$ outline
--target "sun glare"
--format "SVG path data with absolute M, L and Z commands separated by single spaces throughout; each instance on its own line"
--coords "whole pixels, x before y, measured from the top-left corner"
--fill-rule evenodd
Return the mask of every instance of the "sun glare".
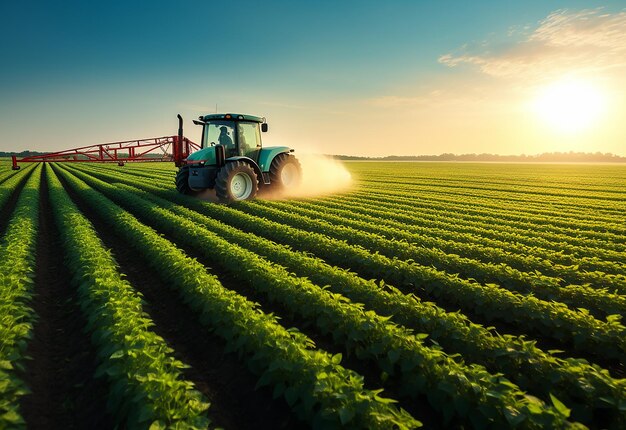
M 571 133 L 583 131 L 591 127 L 598 122 L 605 110 L 606 100 L 601 90 L 591 82 L 579 79 L 563 79 L 543 88 L 534 102 L 534 109 L 539 118 L 547 123 L 551 128 L 564 133 Z

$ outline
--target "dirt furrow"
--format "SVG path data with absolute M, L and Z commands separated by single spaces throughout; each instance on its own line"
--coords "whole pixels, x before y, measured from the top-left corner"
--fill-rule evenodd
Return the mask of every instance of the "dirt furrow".
M 406 410 L 414 416 L 419 416 L 421 421 L 430 428 L 437 428 L 439 424 L 434 410 L 428 405 L 428 401 L 425 396 L 422 400 L 408 401 L 399 395 L 401 381 L 382 381 L 380 372 L 376 367 L 375 363 L 360 360 L 345 349 L 344 344 L 339 344 L 329 335 L 321 333 L 317 328 L 314 321 L 307 320 L 290 311 L 280 303 L 270 301 L 267 296 L 255 290 L 250 283 L 242 283 L 215 261 L 210 260 L 200 252 L 182 243 L 170 235 L 159 230 L 159 234 L 182 250 L 190 257 L 195 259 L 206 267 L 208 272 L 218 277 L 221 283 L 227 288 L 236 292 L 252 301 L 260 304 L 262 310 L 266 313 L 272 313 L 278 316 L 282 325 L 286 327 L 295 327 L 314 341 L 317 347 L 333 354 L 342 353 L 342 365 L 355 371 L 364 377 L 365 387 L 369 389 L 377 389 L 385 386 L 385 390 L 381 395 L 399 400 L 399 406 Z M 128 263 L 128 271 L 134 271 L 139 264 L 136 259 L 134 263 Z M 148 218 L 137 217 L 140 221 L 155 228 Z M 129 257 L 133 258 L 132 251 Z M 130 280 L 131 275 L 127 273 Z
M 24 378 L 32 393 L 24 397 L 21 406 L 28 428 L 91 429 L 112 429 L 112 423 L 106 412 L 106 396 L 107 388 L 105 380 L 94 380 L 93 376 L 96 369 L 96 356 L 88 335 L 83 330 L 87 322 L 78 305 L 76 291 L 70 282 L 71 275 L 64 263 L 61 240 L 50 208 L 46 175 L 42 173 L 39 209 L 39 229 L 36 252 L 35 297 L 31 305 L 38 317 L 33 329 L 33 337 L 26 352 L 31 359 L 26 364 Z
M 193 382 L 198 390 L 208 398 L 211 404 L 209 415 L 214 426 L 230 429 L 294 429 L 306 427 L 295 417 L 283 397 L 273 400 L 272 389 L 265 387 L 255 390 L 257 379 L 236 355 L 224 353 L 226 344 L 220 337 L 211 334 L 199 321 L 199 316 L 185 305 L 176 292 L 163 282 L 122 237 L 117 235 L 92 211 L 83 203 L 78 195 L 67 186 L 66 190 L 82 212 L 89 218 L 105 246 L 110 249 L 121 270 L 130 282 L 144 297 L 144 309 L 155 323 L 153 330 L 162 337 L 174 350 L 174 355 L 183 362 L 192 366 L 184 371 L 185 378 Z

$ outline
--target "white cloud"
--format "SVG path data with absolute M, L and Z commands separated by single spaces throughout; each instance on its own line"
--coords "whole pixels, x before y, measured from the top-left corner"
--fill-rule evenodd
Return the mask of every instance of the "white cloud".
M 552 46 L 575 47 L 586 47 L 603 48 L 616 53 L 624 53 L 626 49 L 626 11 L 615 14 L 601 14 L 601 8 L 592 10 L 585 10 L 575 13 L 570 13 L 565 10 L 555 12 L 551 14 L 542 22 L 540 27 L 530 36 L 530 40 L 540 41 Z
M 477 66 L 481 71 L 491 76 L 511 78 L 520 77 L 527 79 L 549 78 L 559 74 L 575 72 L 581 74 L 626 67 L 626 11 L 612 14 L 605 13 L 600 9 L 574 11 L 564 10 L 555 11 L 539 23 L 538 27 L 520 41 L 497 53 L 492 53 L 482 47 L 480 52 L 469 52 L 468 48 L 462 48 L 459 55 L 449 53 L 441 56 L 439 62 L 450 67 L 455 67 L 465 64 Z

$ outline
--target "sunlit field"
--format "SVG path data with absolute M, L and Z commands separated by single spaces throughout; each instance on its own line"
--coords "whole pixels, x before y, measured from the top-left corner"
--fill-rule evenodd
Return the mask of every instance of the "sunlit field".
M 0 354 L 0 423 L 45 422 L 45 416 L 86 426 L 160 428 L 171 426 L 242 428 L 419 428 L 572 428 L 626 428 L 626 327 L 626 169 L 624 165 L 373 162 L 345 162 L 352 186 L 314 197 L 249 201 L 228 206 L 177 194 L 174 184 L 176 170 L 172 163 L 127 164 L 123 167 L 85 163 L 27 165 L 15 173 L 6 161 L 0 162 L 0 259 L 2 340 Z M 62 398 L 43 398 L 45 385 L 52 377 Z

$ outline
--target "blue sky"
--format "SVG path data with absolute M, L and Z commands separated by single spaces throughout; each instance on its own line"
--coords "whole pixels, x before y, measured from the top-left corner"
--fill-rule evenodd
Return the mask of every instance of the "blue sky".
M 481 97 L 491 97 L 494 77 L 477 69 L 470 60 L 458 67 L 441 59 L 449 53 L 462 64 L 472 50 L 482 56 L 508 50 L 529 35 L 552 13 L 566 8 L 572 12 L 603 7 L 603 13 L 618 14 L 624 9 L 620 2 L 534 1 L 521 2 L 411 1 L 325 1 L 307 2 L 267 1 L 209 2 L 203 1 L 153 2 L 51 2 L 3 2 L 0 6 L 0 54 L 4 61 L 0 71 L 0 150 L 50 150 L 115 140 L 175 134 L 178 112 L 188 120 L 216 109 L 267 116 L 270 127 L 268 143 L 313 146 L 326 153 L 387 155 L 381 143 L 391 135 L 384 128 L 393 129 L 394 153 L 413 154 L 452 152 L 533 152 L 521 142 L 506 151 L 486 137 L 462 115 L 441 109 L 442 127 L 456 130 L 448 136 L 421 124 L 427 116 L 412 108 L 413 117 L 397 109 L 407 100 L 417 100 L 429 94 L 464 93 L 467 88 L 486 85 Z M 196 140 L 199 132 L 188 124 L 186 134 Z M 619 152 L 615 146 L 607 145 L 597 150 Z M 460 134 L 471 137 L 464 146 L 459 144 Z M 402 129 L 410 131 L 410 137 L 399 135 Z M 589 144 L 572 149 L 595 149 Z M 371 136 L 381 130 L 378 139 Z

